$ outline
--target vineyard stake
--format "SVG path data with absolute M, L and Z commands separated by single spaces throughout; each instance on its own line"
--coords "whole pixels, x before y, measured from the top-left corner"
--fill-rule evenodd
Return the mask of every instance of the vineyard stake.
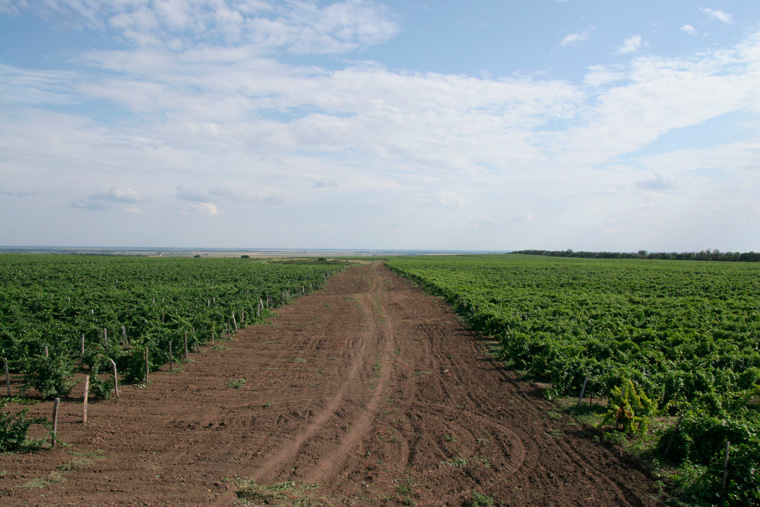
M 664 456 L 667 456 L 676 435 L 679 430 L 683 417 L 683 415 L 681 415 L 678 420 L 673 433 L 670 438 L 667 446 L 664 452 Z
M 90 376 L 85 374 L 84 398 L 83 405 L 83 424 L 87 424 L 87 417 L 88 399 Z
M 232 319 L 236 333 L 238 330 L 238 326 L 236 320 L 234 310 L 232 313 Z
M 114 386 L 116 398 L 118 400 L 120 396 L 119 395 L 118 380 L 117 369 L 115 361 L 113 359 L 109 359 L 113 367 L 113 372 Z
M 104 342 L 105 348 L 107 351 L 108 347 L 108 339 L 107 330 L 105 327 L 103 330 L 104 338 Z
M 587 385 L 589 379 L 588 375 L 584 378 L 584 382 L 579 396 L 577 407 L 580 407 L 584 396 Z
M 722 489 L 725 494 L 727 487 L 727 478 L 728 468 L 730 449 L 730 441 L 726 441 L 725 456 L 723 471 Z
M 185 332 L 184 335 L 184 358 L 186 362 L 188 359 L 188 353 L 187 336 L 187 332 Z
M 173 360 L 172 345 L 172 341 L 170 340 L 168 345 L 169 347 L 169 372 L 171 372 L 173 368 Z
M 44 347 L 44 354 L 45 358 L 48 358 L 49 356 L 48 346 L 46 344 Z
M 148 348 L 146 345 L 145 350 L 145 365 L 146 369 L 145 376 L 145 381 L 148 382 L 149 378 L 149 361 Z
M 121 326 L 124 343 L 128 346 L 129 345 L 129 341 L 127 335 L 126 330 L 124 325 Z
M 52 439 L 51 446 L 55 448 L 57 436 L 58 412 L 59 408 L 60 398 L 56 398 L 54 403 L 53 416 L 53 424 Z
M 5 377 L 7 392 L 8 397 L 11 397 L 12 393 L 11 394 L 11 389 L 10 382 L 8 365 L 7 358 L 4 358 L 3 361 L 5 376 Z
M 211 342 L 212 346 L 214 345 L 215 341 L 215 332 L 216 331 L 212 330 Z

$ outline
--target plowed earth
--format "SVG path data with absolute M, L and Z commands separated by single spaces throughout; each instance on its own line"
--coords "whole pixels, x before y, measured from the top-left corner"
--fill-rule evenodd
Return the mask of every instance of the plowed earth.
M 220 350 L 208 346 L 177 371 L 154 372 L 145 386 L 123 386 L 120 399 L 89 404 L 87 425 L 82 425 L 82 384 L 62 404 L 58 432 L 65 444 L 33 453 L 0 456 L 0 505 L 240 505 L 242 495 L 253 505 L 467 505 L 490 498 L 503 505 L 657 505 L 648 474 L 618 451 L 591 441 L 580 428 L 546 415 L 553 409 L 532 384 L 520 382 L 488 356 L 484 338 L 470 331 L 445 304 L 377 264 L 366 264 L 332 277 L 325 288 L 276 311 L 269 324 L 243 329 Z M 40 403 L 31 412 L 49 416 L 53 404 Z

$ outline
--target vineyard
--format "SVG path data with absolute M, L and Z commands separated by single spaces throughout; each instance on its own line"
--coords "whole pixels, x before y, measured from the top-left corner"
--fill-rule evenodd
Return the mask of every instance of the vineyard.
M 210 364 L 205 374 L 191 380 L 190 365 L 172 369 L 200 347 L 231 336 L 239 328 L 267 320 L 275 308 L 323 286 L 344 264 L 324 261 L 268 261 L 253 259 L 150 258 L 87 256 L 2 255 L 0 259 L 0 357 L 6 364 L 14 395 L 0 399 L 0 452 L 30 449 L 29 426 L 50 424 L 33 406 L 29 417 L 24 406 L 58 398 L 70 401 L 80 396 L 82 373 L 89 376 L 89 394 L 101 400 L 114 396 L 113 366 L 120 379 L 140 388 L 152 372 L 163 370 L 149 385 L 180 383 L 184 368 L 186 402 L 203 405 L 234 391 L 214 418 L 186 408 L 187 427 L 219 428 L 236 425 L 238 433 L 211 432 L 203 451 L 221 472 L 226 463 L 245 463 L 250 477 L 283 480 L 302 462 L 304 479 L 322 484 L 325 463 L 342 462 L 364 478 L 395 469 L 395 481 L 406 472 L 435 483 L 431 495 L 445 482 L 452 498 L 460 498 L 462 480 L 473 488 L 492 483 L 487 494 L 508 499 L 540 469 L 563 471 L 579 480 L 604 480 L 608 503 L 630 494 L 618 489 L 620 469 L 609 480 L 596 478 L 587 470 L 608 467 L 611 458 L 590 441 L 568 444 L 525 414 L 544 413 L 534 398 L 528 404 L 505 384 L 492 383 L 471 337 L 460 341 L 423 297 L 420 301 L 376 266 L 331 279 L 336 288 L 303 298 L 303 309 L 283 308 L 301 316 L 285 328 L 249 327 L 249 339 L 225 359 L 236 365 L 217 373 Z M 651 463 L 659 463 L 685 503 L 701 505 L 758 505 L 760 499 L 760 264 L 640 259 L 590 259 L 508 255 L 400 257 L 389 260 L 387 266 L 447 301 L 475 329 L 498 340 L 500 359 L 527 377 L 546 383 L 545 396 L 595 398 L 606 435 L 616 435 L 630 442 L 646 442 Z M 67 426 L 68 438 L 87 443 L 90 430 L 106 439 L 111 427 L 104 424 L 123 402 L 98 405 L 99 424 Z M 577 488 L 559 482 L 550 474 L 536 491 L 577 504 L 591 482 Z M 256 437 L 244 457 L 216 458 L 219 438 L 237 439 Z M 106 446 L 115 460 L 125 452 L 142 452 L 143 443 L 131 450 L 119 439 Z M 375 467 L 378 452 L 392 456 L 403 450 L 393 466 Z M 130 398 L 154 396 L 163 408 L 165 395 L 131 388 Z M 438 429 L 424 432 L 406 420 L 409 416 Z M 207 394 L 196 390 L 195 383 L 214 378 Z M 166 408 L 172 425 L 183 404 Z M 186 443 L 200 456 L 199 433 Z M 144 426 L 133 429 L 138 440 L 149 430 Z M 391 392 L 406 393 L 394 401 L 385 396 Z M 555 455 L 538 451 L 557 444 Z M 304 445 L 318 435 L 319 447 Z M 207 348 L 222 356 L 225 346 Z M 433 393 L 439 393 L 437 405 L 429 402 Z M 430 347 L 447 347 L 429 356 Z M 13 479 L 26 484 L 17 470 Z M 9 485 L 5 494 L 20 494 Z M 23 466 L 35 467 L 31 456 Z M 394 413 L 387 423 L 380 415 Z M 177 459 L 166 452 L 167 464 Z
M 91 378 L 91 388 L 96 397 L 107 398 L 115 385 L 109 373 L 113 364 L 127 381 L 143 381 L 151 371 L 167 363 L 180 361 L 202 344 L 230 336 L 237 328 L 267 319 L 270 310 L 322 286 L 326 278 L 343 267 L 323 262 L 269 262 L 241 259 L 140 258 L 126 257 L 4 255 L 0 259 L 0 354 L 6 361 L 9 372 L 23 377 L 22 392 L 31 391 L 46 399 L 66 396 L 73 387 L 72 376 L 79 368 L 86 368 Z
M 574 395 L 585 389 L 586 396 L 608 397 L 610 406 L 607 421 L 623 427 L 628 433 L 646 433 L 648 424 L 655 418 L 671 422 L 658 432 L 652 456 L 678 467 L 672 478 L 685 502 L 712 505 L 755 505 L 760 503 L 760 412 L 760 267 L 755 264 L 633 260 L 581 259 L 512 255 L 504 256 L 410 257 L 391 259 L 389 267 L 444 298 L 476 329 L 499 340 L 502 359 L 531 378 L 550 381 L 546 396 Z

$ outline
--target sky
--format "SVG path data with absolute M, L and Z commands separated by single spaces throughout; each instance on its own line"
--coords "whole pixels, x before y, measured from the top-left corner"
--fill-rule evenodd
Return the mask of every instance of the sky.
M 619 251 L 760 251 L 760 1 L 750 0 L 387 0 L 0 0 L 0 246 L 108 246 L 219 248 L 406 249 L 510 251 L 524 249 Z

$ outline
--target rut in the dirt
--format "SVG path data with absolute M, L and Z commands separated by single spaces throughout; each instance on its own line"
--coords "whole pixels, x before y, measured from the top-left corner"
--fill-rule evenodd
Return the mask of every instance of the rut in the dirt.
M 221 350 L 206 349 L 177 373 L 155 373 L 146 387 L 131 386 L 122 390 L 122 400 L 92 404 L 87 427 L 81 425 L 81 406 L 74 400 L 66 401 L 59 425 L 60 435 L 70 446 L 24 455 L 0 456 L 0 505 L 236 505 L 238 488 L 253 481 L 265 485 L 295 480 L 297 485 L 282 492 L 284 506 L 306 498 L 316 505 L 462 505 L 473 498 L 491 498 L 506 505 L 656 505 L 646 473 L 616 452 L 582 438 L 580 430 L 546 416 L 551 407 L 530 385 L 521 383 L 486 356 L 483 339 L 469 330 L 443 303 L 375 263 L 353 267 L 329 280 L 326 288 L 278 310 L 270 324 L 244 329 Z M 34 409 L 46 414 L 50 407 L 44 404 Z

